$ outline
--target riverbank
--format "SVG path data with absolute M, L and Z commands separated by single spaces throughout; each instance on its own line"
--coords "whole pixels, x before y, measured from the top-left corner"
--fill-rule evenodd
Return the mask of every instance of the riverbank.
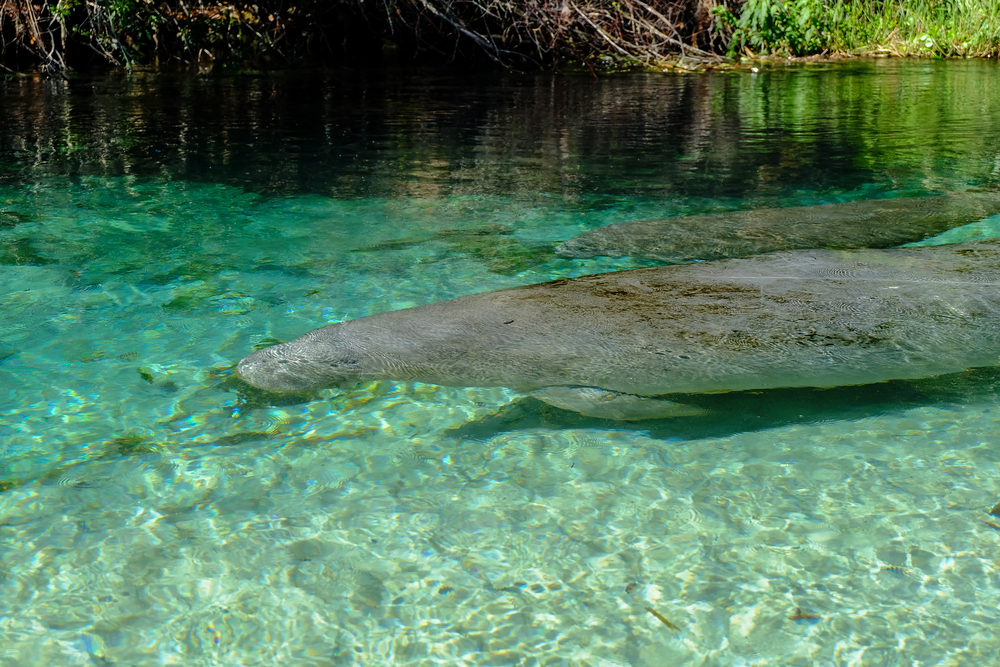
M 528 4 L 507 0 L 476 0 L 460 3 L 442 0 L 348 0 L 338 3 L 308 0 L 291 3 L 277 0 L 240 0 L 226 4 L 172 0 L 138 3 L 127 0 L 103 0 L 88 3 L 44 0 L 39 3 L 9 2 L 0 13 L 0 67 L 6 70 L 57 73 L 102 68 L 171 67 L 244 71 L 321 65 L 454 64 L 528 70 L 580 67 L 595 72 L 628 68 L 698 70 L 732 67 L 743 57 L 821 57 L 838 59 L 861 56 L 994 57 L 1000 54 L 1000 7 L 981 0 L 840 0 L 824 3 L 819 0 L 586 0 L 542 0 Z

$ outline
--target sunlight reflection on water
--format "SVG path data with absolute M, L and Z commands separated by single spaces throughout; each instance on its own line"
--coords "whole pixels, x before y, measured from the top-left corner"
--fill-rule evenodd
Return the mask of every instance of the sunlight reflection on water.
M 996 662 L 997 520 L 986 513 L 997 500 L 997 372 L 988 369 L 932 380 L 861 387 L 704 396 L 712 415 L 624 425 L 567 414 L 510 390 L 380 382 L 277 399 L 234 385 L 229 367 L 257 345 L 287 339 L 326 323 L 481 291 L 651 264 L 629 259 L 567 260 L 553 254 L 555 243 L 611 222 L 769 205 L 801 205 L 947 192 L 993 185 L 997 136 L 976 104 L 995 105 L 993 65 L 876 63 L 730 77 L 520 78 L 475 88 L 383 81 L 352 83 L 380 100 L 315 108 L 295 81 L 192 81 L 199 94 L 176 102 L 202 120 L 184 120 L 145 95 L 177 87 L 145 75 L 104 84 L 134 90 L 140 102 L 51 92 L 0 88 L 14 122 L 0 130 L 0 290 L 0 533 L 4 538 L 0 592 L 11 613 L 0 631 L 0 664 L 524 664 L 864 664 Z M 63 152 L 46 131 L 53 98 L 91 127 L 80 151 Z M 220 139 L 216 105 L 272 85 L 278 106 L 254 110 L 234 105 L 229 138 Z M 273 117 L 314 122 L 329 140 L 305 130 L 292 157 L 288 124 L 262 136 Z M 121 126 L 99 126 L 100 105 L 148 104 Z M 943 234 L 936 243 L 997 235 L 997 217 Z M 931 81 L 949 104 L 905 96 Z M 97 130 L 134 142 L 116 146 Z

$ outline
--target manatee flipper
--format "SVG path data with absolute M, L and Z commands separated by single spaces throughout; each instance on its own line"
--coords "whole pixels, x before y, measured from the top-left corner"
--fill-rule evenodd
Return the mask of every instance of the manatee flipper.
M 533 391 L 530 395 L 550 405 L 592 417 L 627 421 L 701 415 L 706 414 L 706 410 L 694 406 L 676 403 L 670 401 L 590 387 L 551 386 Z

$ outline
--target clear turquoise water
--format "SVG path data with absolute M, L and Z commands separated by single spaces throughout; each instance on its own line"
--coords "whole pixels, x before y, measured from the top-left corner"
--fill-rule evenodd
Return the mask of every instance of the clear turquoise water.
M 618 221 L 759 206 L 798 205 L 994 188 L 1000 175 L 1000 100 L 996 62 L 877 62 L 697 77 L 499 78 L 355 74 L 253 79 L 142 75 L 52 82 L 5 78 L 0 91 L 9 122 L 0 131 L 0 635 L 0 665 L 985 665 L 999 662 L 1000 520 L 987 513 L 1000 498 L 998 369 L 864 387 L 744 393 L 707 397 L 711 415 L 627 424 L 578 417 L 501 388 L 457 388 L 385 382 L 281 400 L 246 392 L 233 383 L 228 368 L 256 345 L 289 338 L 332 321 L 554 278 L 649 265 L 630 259 L 565 260 L 550 252 L 555 244 L 590 228 Z M 997 236 L 996 217 L 927 242 Z

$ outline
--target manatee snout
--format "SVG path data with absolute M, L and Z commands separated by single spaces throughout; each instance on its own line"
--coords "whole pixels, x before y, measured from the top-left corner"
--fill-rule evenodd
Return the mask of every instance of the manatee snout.
M 329 386 L 348 379 L 344 370 L 351 368 L 350 360 L 335 359 L 325 364 L 313 355 L 306 355 L 303 347 L 294 341 L 277 345 L 257 351 L 240 361 L 237 367 L 237 373 L 243 380 L 257 388 L 275 392 L 302 391 Z

